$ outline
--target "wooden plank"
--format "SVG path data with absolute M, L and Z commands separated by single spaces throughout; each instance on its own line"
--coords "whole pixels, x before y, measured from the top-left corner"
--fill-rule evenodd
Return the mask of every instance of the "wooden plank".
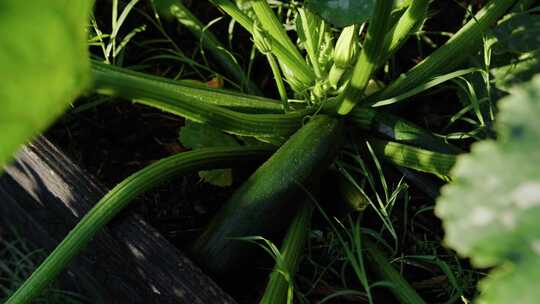
M 107 303 L 235 303 L 233 299 L 223 291 L 182 253 L 173 246 L 139 217 L 133 214 L 122 214 L 121 219 L 117 219 L 108 225 L 71 264 L 61 278 L 62 285 L 79 292 L 88 297 L 93 304 L 103 300 Z M 18 228 L 23 236 L 37 248 L 43 248 L 49 253 L 68 232 L 106 192 L 94 179 L 84 172 L 58 149 L 44 138 L 38 138 L 19 152 L 14 163 L 7 168 L 4 175 L 0 179 L 0 220 L 4 223 Z

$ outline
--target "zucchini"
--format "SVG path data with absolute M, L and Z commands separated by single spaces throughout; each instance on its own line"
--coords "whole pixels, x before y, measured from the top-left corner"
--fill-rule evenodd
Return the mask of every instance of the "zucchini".
M 333 159 L 339 149 L 343 134 L 343 124 L 341 120 L 324 115 L 320 115 L 313 118 L 299 130 L 241 185 L 209 224 L 192 248 L 193 255 L 208 271 L 218 275 L 222 275 L 233 269 L 239 261 L 249 255 L 252 248 L 245 242 L 232 239 L 236 237 L 255 236 L 261 236 L 265 237 L 280 232 L 288 226 L 300 204 L 302 194 L 305 194 L 301 185 L 309 183 L 309 179 L 314 179 L 326 169 Z

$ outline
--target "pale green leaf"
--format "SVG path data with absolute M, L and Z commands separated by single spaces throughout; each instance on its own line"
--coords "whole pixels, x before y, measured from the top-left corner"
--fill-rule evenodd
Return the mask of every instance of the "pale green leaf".
M 89 64 L 85 28 L 93 1 L 41 0 L 30 1 L 10 0 L 1 0 L 0 5 L 0 75 L 0 129 L 2 133 L 0 140 L 0 168 L 10 159 L 19 146 L 43 130 L 54 121 L 79 94 L 86 87 L 89 77 Z
M 478 267 L 491 267 L 504 265 L 481 283 L 482 294 L 479 303 L 538 303 L 536 283 L 540 276 L 540 175 L 540 119 L 540 76 L 536 76 L 531 82 L 512 90 L 512 94 L 500 101 L 500 112 L 496 122 L 497 140 L 484 141 L 473 145 L 471 153 L 460 157 L 452 172 L 453 182 L 443 188 L 442 195 L 437 203 L 436 210 L 437 215 L 442 218 L 446 233 L 445 243 L 462 255 L 470 257 L 473 264 Z

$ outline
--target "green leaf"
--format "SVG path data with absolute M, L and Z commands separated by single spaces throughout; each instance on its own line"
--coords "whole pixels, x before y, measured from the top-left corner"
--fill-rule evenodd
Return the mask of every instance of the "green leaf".
M 0 140 L 0 168 L 4 166 L 18 147 L 43 130 L 54 121 L 87 85 L 89 77 L 89 64 L 85 29 L 92 4 L 92 1 L 42 0 L 31 1 L 3 0 L 0 4 L 0 83 L 0 129 L 2 133 Z
M 442 195 L 437 203 L 436 213 L 443 221 L 446 233 L 446 243 L 462 255 L 470 257 L 473 264 L 478 267 L 487 267 L 502 266 L 497 268 L 492 276 L 488 276 L 480 285 L 482 292 L 478 303 L 537 303 L 539 292 L 535 284 L 540 278 L 540 172 L 538 168 L 540 159 L 540 76 L 536 76 L 532 81 L 513 90 L 511 95 L 500 101 L 500 113 L 495 127 L 498 133 L 498 139 L 481 142 L 473 145 L 471 154 L 459 157 L 457 163 L 452 172 L 454 181 L 443 188 Z
M 307 8 L 311 10 L 336 27 L 342 28 L 354 24 L 360 24 L 369 20 L 373 14 L 373 12 L 376 0 L 309 0 L 306 5 Z M 397 8 L 402 8 L 409 5 L 412 1 L 410 0 L 401 0 L 397 1 Z
M 180 129 L 180 141 L 182 145 L 188 148 L 195 149 L 210 147 L 231 147 L 240 146 L 240 144 L 231 136 L 224 133 L 218 129 L 205 124 L 196 123 L 188 120 L 186 120 L 185 126 Z M 211 184 L 222 187 L 227 187 L 232 185 L 233 179 L 231 169 L 217 169 L 219 170 L 200 171 L 199 175 L 202 179 Z
M 354 24 L 359 24 L 365 22 L 371 18 L 376 0 L 312 0 L 307 3 L 307 8 L 318 14 L 323 18 L 332 24 L 337 27 L 345 27 Z

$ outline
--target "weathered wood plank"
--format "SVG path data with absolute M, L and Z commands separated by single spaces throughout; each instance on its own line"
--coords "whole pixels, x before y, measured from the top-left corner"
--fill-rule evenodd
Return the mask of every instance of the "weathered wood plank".
M 169 243 L 155 230 L 134 214 L 126 214 L 112 223 L 98 235 L 84 251 L 72 263 L 61 279 L 63 285 L 78 291 L 89 297 L 92 302 L 98 301 L 100 297 L 108 303 L 234 303 L 233 299 L 224 292 L 183 254 Z M 38 138 L 19 152 L 14 163 L 7 168 L 4 175 L 0 179 L 0 220 L 6 224 L 18 227 L 24 236 L 38 248 L 43 248 L 49 253 L 90 208 L 106 193 L 105 189 L 44 138 Z

